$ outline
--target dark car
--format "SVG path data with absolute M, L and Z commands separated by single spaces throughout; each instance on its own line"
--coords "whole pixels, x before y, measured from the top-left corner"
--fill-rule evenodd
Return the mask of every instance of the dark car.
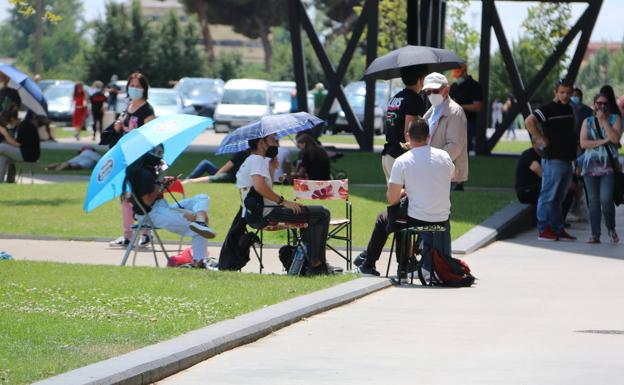
M 223 93 L 224 82 L 220 79 L 183 77 L 178 83 L 175 88 L 181 97 L 183 105 L 187 107 L 193 106 L 199 116 L 213 117 L 216 106 L 220 103 Z

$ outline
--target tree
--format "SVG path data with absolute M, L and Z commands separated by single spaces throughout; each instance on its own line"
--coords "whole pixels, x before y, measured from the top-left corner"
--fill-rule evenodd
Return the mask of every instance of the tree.
M 200 27 L 202 33 L 204 50 L 208 55 L 209 59 L 212 63 L 215 59 L 214 46 L 210 29 L 210 25 L 209 16 L 212 12 L 211 4 L 207 1 L 191 0 L 180 0 L 189 14 L 196 14 Z
M 468 63 L 470 68 L 472 68 L 471 73 L 478 74 L 478 62 L 477 49 L 479 42 L 480 35 L 478 31 L 470 27 L 465 20 L 465 15 L 470 4 L 468 0 L 452 0 L 447 3 L 447 15 L 449 22 L 449 27 L 445 36 L 445 48 L 454 52 Z

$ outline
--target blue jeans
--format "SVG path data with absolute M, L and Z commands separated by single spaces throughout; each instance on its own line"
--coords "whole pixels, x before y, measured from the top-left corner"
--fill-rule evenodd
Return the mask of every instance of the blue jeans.
M 188 178 L 197 178 L 207 173 L 209 175 L 214 175 L 218 171 L 218 167 L 208 160 L 204 159 L 199 163 L 193 171 L 189 174 Z
M 537 226 L 539 232 L 543 232 L 546 228 L 550 228 L 553 232 L 557 234 L 561 232 L 563 228 L 562 207 L 562 203 L 571 181 L 572 177 L 572 161 L 542 159 L 541 164 L 543 171 L 542 184 L 537 206 Z
M 613 198 L 614 174 L 600 176 L 584 176 L 584 180 L 586 188 L 592 236 L 599 238 L 601 234 L 601 215 L 604 215 L 606 228 L 613 231 L 615 227 L 615 208 Z

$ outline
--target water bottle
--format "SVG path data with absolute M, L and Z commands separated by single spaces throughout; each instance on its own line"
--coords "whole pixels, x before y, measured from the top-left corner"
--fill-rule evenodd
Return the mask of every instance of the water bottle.
M 296 276 L 300 275 L 307 252 L 305 245 L 301 242 L 296 249 L 294 254 L 293 259 L 287 274 Z

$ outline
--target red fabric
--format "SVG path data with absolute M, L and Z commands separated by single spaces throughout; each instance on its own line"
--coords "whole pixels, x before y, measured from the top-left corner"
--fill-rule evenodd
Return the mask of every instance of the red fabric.
M 457 274 L 460 272 L 454 270 L 449 261 L 442 256 L 437 249 L 432 249 L 432 253 L 435 272 L 442 281 L 446 283 L 459 282 L 463 279 L 465 275 L 470 273 L 470 269 L 467 264 L 463 261 L 458 259 L 454 259 L 458 262 L 461 269 L 461 274 Z
M 192 247 L 189 247 L 185 249 L 179 254 L 171 257 L 170 256 L 169 260 L 167 264 L 168 267 L 175 267 L 186 264 L 192 263 L 193 259 L 193 256 Z
M 87 109 L 85 105 L 85 95 L 84 94 L 80 95 L 76 95 L 74 99 L 74 103 L 75 107 L 72 119 L 72 123 L 73 127 L 83 127 L 84 123 L 86 117 Z

